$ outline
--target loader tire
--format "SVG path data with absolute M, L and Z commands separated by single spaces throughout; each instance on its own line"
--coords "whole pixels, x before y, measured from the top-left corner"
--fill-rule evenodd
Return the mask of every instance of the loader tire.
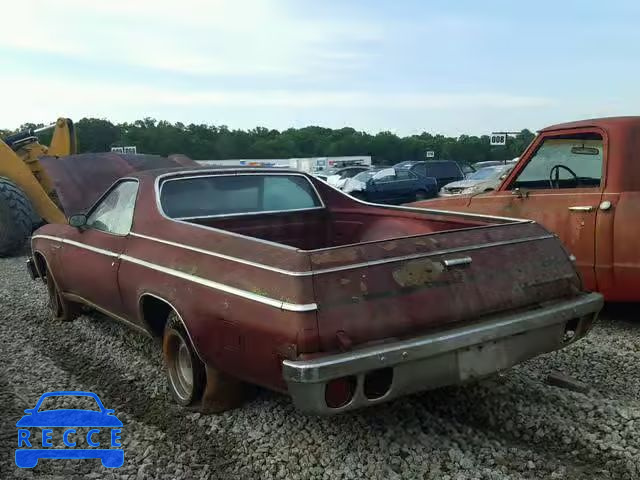
M 0 177 L 0 257 L 6 257 L 20 252 L 32 231 L 34 213 L 31 203 L 23 191 L 10 180 L 4 177 Z

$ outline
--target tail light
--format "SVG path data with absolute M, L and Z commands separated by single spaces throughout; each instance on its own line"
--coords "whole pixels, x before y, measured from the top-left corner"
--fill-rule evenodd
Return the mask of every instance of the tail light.
M 352 376 L 348 376 L 332 380 L 327 383 L 325 389 L 325 401 L 328 407 L 333 408 L 339 408 L 348 404 L 353 397 L 356 389 L 357 381 L 356 377 Z

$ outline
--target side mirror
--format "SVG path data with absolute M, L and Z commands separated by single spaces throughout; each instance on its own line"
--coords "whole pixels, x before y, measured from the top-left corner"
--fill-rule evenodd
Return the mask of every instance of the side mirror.
M 87 223 L 87 216 L 83 214 L 76 214 L 70 216 L 68 221 L 69 225 L 76 228 L 81 229 L 85 227 Z

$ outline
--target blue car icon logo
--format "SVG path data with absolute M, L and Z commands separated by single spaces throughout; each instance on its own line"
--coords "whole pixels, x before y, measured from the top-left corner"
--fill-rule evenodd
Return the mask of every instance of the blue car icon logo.
M 34 468 L 40 459 L 82 459 L 99 458 L 104 467 L 115 468 L 122 466 L 124 462 L 124 453 L 120 439 L 122 423 L 114 414 L 114 410 L 105 408 L 97 395 L 91 392 L 75 391 L 60 391 L 46 393 L 41 396 L 34 408 L 25 410 L 26 414 L 15 424 L 18 429 L 18 447 L 15 452 L 15 461 L 17 466 L 23 468 Z M 65 408 L 49 410 L 42 408 L 43 402 L 50 397 L 66 397 L 88 397 L 94 400 L 100 410 L 76 409 Z M 63 433 L 54 437 L 52 428 L 64 429 Z M 89 448 L 76 448 L 77 443 L 86 443 Z M 88 426 L 90 428 L 85 435 L 75 429 L 85 430 Z M 107 433 L 109 441 L 106 449 L 104 438 Z M 37 438 L 38 429 L 41 429 L 41 438 Z

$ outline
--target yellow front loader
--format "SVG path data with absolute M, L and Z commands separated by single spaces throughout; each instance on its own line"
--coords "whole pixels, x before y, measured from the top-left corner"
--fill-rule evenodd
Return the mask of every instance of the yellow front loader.
M 11 255 L 21 250 L 34 228 L 43 221 L 49 223 L 66 223 L 66 217 L 56 200 L 55 189 L 50 178 L 42 167 L 39 159 L 44 156 L 58 157 L 76 154 L 76 140 L 73 122 L 69 119 L 59 118 L 55 124 L 38 129 L 22 132 L 0 139 L 0 256 Z M 36 135 L 48 130 L 54 130 L 49 147 L 40 144 Z

